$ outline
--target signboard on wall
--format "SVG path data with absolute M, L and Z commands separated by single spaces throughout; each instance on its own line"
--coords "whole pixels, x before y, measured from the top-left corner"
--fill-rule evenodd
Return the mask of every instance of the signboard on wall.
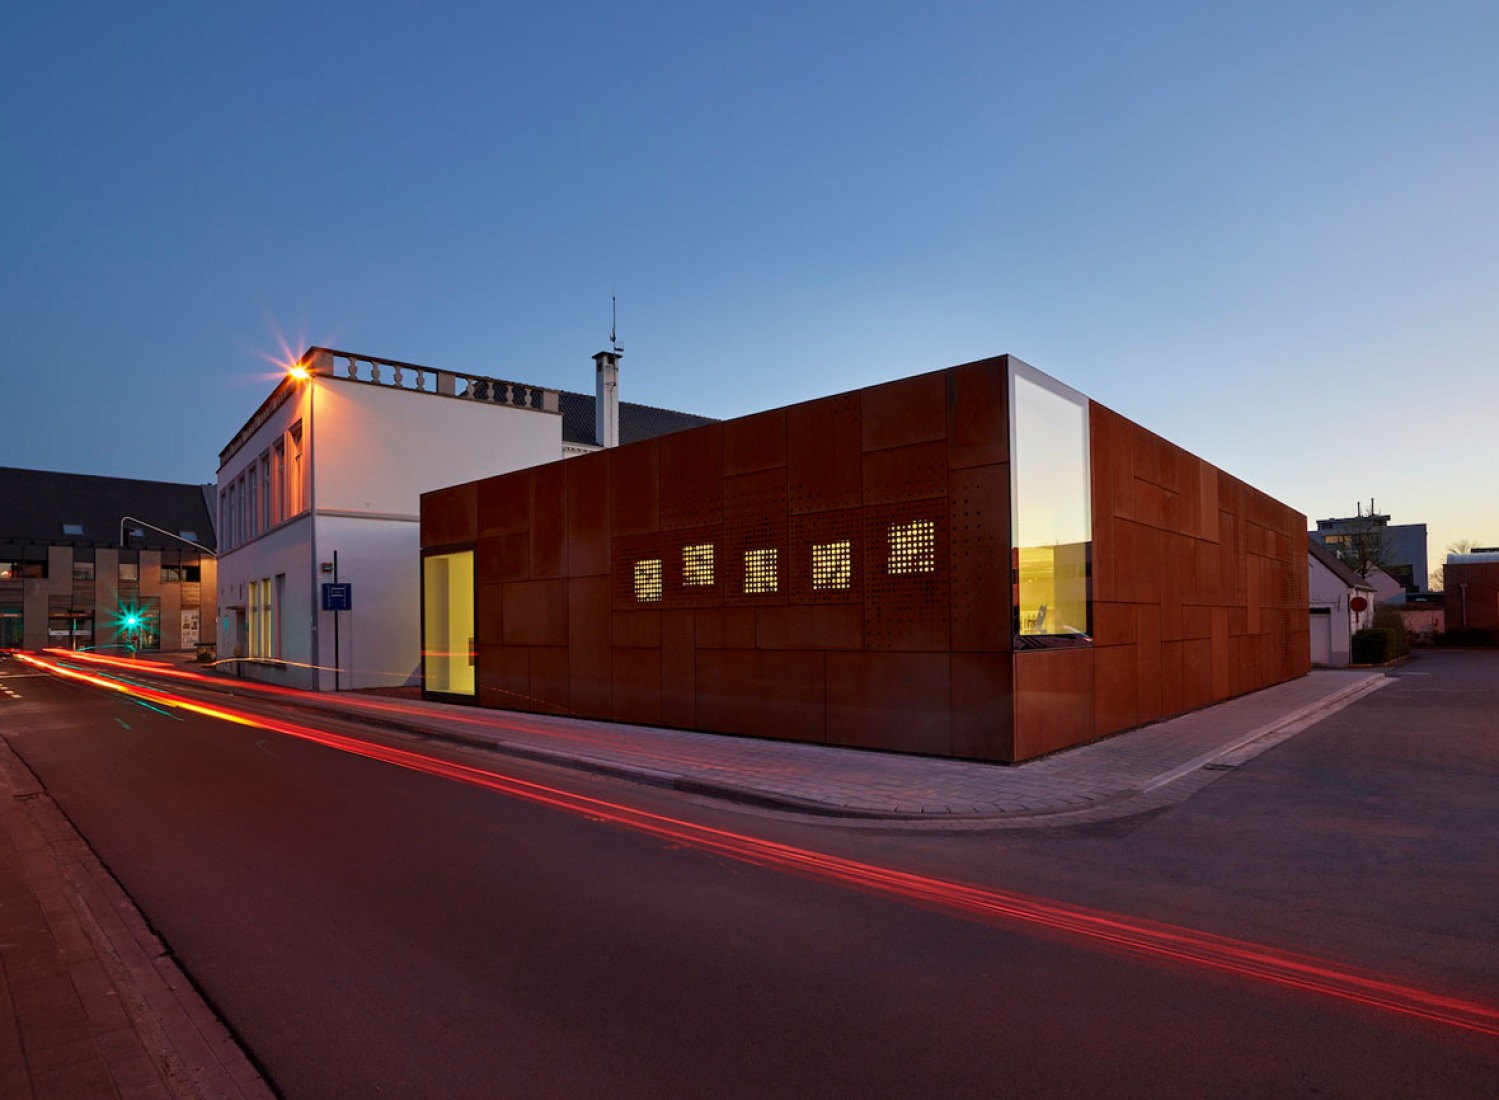
M 200 634 L 200 611 L 196 609 L 185 609 L 181 611 L 180 643 L 181 648 L 194 648 L 199 644 Z
M 321 584 L 321 606 L 323 611 L 346 611 L 351 610 L 351 594 L 352 584 L 348 582 L 335 583 L 329 582 Z

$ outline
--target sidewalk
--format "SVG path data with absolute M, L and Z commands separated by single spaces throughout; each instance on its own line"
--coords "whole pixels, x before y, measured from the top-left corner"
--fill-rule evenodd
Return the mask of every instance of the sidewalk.
M 1016 767 L 528 714 L 357 693 L 309 695 L 296 706 L 491 749 L 499 753 L 789 812 L 890 827 L 955 829 L 1035 827 L 1130 814 L 1176 801 L 1315 721 L 1390 682 L 1380 670 L 1316 670 L 1307 677 Z
M 1054 826 L 1128 815 L 1180 800 L 1276 743 L 1389 682 L 1379 670 L 1328 671 L 1037 761 L 1013 767 L 504 712 L 361 693 L 276 699 L 301 711 L 353 718 L 524 758 L 858 827 L 967 830 Z M 32 1099 L 260 1100 L 273 1094 L 112 878 L 22 762 L 0 737 L 0 1096 Z M 210 676 L 202 685 L 227 694 L 254 690 L 247 681 Z

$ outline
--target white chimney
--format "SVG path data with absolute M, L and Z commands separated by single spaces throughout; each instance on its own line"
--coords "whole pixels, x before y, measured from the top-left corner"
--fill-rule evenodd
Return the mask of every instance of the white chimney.
M 601 447 L 612 448 L 619 444 L 618 367 L 620 352 L 602 351 L 593 357 L 596 364 L 596 401 L 595 434 L 596 441 Z

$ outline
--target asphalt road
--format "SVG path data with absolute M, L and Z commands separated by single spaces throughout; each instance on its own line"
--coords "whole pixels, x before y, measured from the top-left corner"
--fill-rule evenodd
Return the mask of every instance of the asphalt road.
M 1212 970 L 1130 955 L 1063 933 L 981 919 L 724 857 L 615 824 L 256 729 L 144 706 L 82 686 L 33 676 L 0 713 L 3 732 L 100 855 L 285 1097 L 826 1096 L 1109 1096 L 1492 1096 L 1499 1077 L 1499 1039 Z M 888 862 L 904 861 L 1027 888 L 1132 902 L 1153 918 L 1224 917 L 1211 878 L 1246 867 L 1265 837 L 1238 834 L 1275 782 L 1203 815 L 1197 804 L 1254 780 L 1252 765 L 1171 812 L 1108 834 L 933 839 L 862 835 L 716 811 L 658 792 L 398 738 L 372 736 L 626 802 Z M 1484 717 L 1452 747 L 1452 772 L 1493 779 Z M 1472 928 L 1444 929 L 1444 948 L 1457 954 Z M 1257 891 L 1274 891 L 1276 869 L 1253 868 Z M 1461 977 L 1462 960 L 1443 958 L 1439 973 Z

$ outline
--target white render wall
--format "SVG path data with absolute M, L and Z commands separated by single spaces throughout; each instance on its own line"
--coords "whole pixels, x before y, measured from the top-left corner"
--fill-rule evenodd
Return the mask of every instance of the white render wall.
M 220 468 L 220 493 L 300 420 L 303 426 L 304 504 L 315 511 L 293 515 L 235 547 L 228 529 L 218 532 L 224 551 L 219 561 L 220 659 L 244 654 L 247 583 L 285 574 L 278 664 L 236 663 L 239 674 L 294 686 L 334 690 L 336 665 L 339 689 L 397 686 L 420 682 L 420 568 L 419 499 L 422 492 L 563 458 L 561 415 L 319 374 L 290 390 L 283 401 Z M 338 580 L 351 584 L 352 611 L 321 611 L 321 584 L 335 579 L 321 567 L 332 560 L 338 551 Z
M 1325 607 L 1330 609 L 1331 637 L 1331 667 L 1347 667 L 1351 659 L 1351 637 L 1353 632 L 1373 624 L 1373 592 L 1364 593 L 1369 606 L 1362 612 L 1351 612 L 1349 602 L 1352 597 L 1359 594 L 1314 558 L 1309 557 L 1309 604 L 1311 608 Z

